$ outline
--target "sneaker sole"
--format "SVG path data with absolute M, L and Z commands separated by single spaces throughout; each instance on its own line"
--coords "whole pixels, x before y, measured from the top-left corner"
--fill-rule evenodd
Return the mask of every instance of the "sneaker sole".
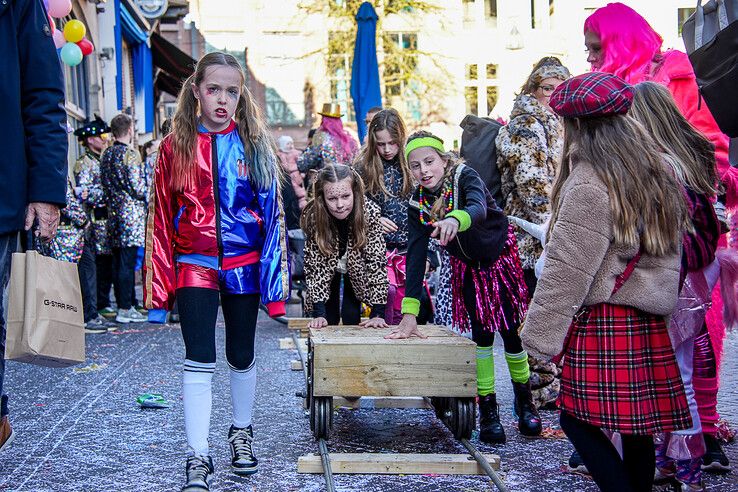
M 588 470 L 585 465 L 580 465 L 576 467 L 571 467 L 571 466 L 567 464 L 566 466 L 567 470 L 571 473 L 579 473 L 581 474 L 590 475 L 589 471 Z
M 88 334 L 100 334 L 107 333 L 108 329 L 105 328 L 101 329 L 89 329 L 85 328 L 85 333 Z
M 725 473 L 732 471 L 730 465 L 724 465 L 718 462 L 714 462 L 702 465 L 701 468 L 703 471 Z
M 246 476 L 254 474 L 258 472 L 258 466 L 251 468 L 243 469 L 245 468 L 238 468 L 231 466 L 233 473 L 239 476 Z
M 0 452 L 1 452 L 11 445 L 14 440 L 15 436 L 15 431 L 12 430 L 12 428 L 11 428 L 11 432 L 8 438 L 2 446 L 0 446 Z
M 118 327 L 116 326 L 114 327 L 109 327 L 106 329 L 108 333 L 109 332 L 114 332 L 118 330 Z

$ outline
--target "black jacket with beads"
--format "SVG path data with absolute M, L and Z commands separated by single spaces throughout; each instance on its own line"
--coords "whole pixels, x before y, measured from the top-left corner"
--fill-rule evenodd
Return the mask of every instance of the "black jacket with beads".
M 457 234 L 456 238 L 447 245 L 446 249 L 450 255 L 472 266 L 488 265 L 496 261 L 504 248 L 508 232 L 508 221 L 506 215 L 497 205 L 475 170 L 463 164 L 459 164 L 453 177 L 453 190 L 454 210 L 466 212 L 471 220 L 470 226 Z M 410 199 L 408 211 L 408 222 L 409 232 L 406 271 L 406 288 L 405 297 L 420 299 L 429 239 L 434 227 L 428 225 L 423 225 L 420 221 L 419 186 Z M 437 190 L 434 194 L 424 188 L 423 193 L 429 198 L 430 203 L 434 202 L 436 197 L 443 193 L 443 189 Z M 426 209 L 425 218 L 429 217 L 431 211 Z

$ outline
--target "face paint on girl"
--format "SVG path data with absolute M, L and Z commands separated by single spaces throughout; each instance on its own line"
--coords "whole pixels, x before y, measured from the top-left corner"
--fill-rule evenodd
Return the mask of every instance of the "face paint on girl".
M 237 105 L 241 95 L 241 89 L 243 81 L 243 77 L 240 71 L 233 67 L 225 65 L 219 65 L 208 68 L 200 84 L 198 85 L 193 84 L 192 89 L 200 104 L 200 122 L 208 131 L 215 132 L 222 131 L 228 127 L 235 113 Z
M 347 218 L 353 210 L 354 202 L 354 196 L 352 186 L 352 182 L 350 178 L 345 178 L 334 183 L 325 183 L 323 190 L 325 203 L 328 210 L 331 215 L 338 220 L 342 220 Z
M 422 147 L 412 151 L 408 156 L 408 165 L 413 176 L 420 185 L 429 190 L 434 191 L 442 184 L 447 162 L 433 147 Z

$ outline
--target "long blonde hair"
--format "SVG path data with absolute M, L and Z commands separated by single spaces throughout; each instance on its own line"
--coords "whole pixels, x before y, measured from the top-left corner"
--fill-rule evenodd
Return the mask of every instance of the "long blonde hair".
M 371 195 L 382 193 L 388 196 L 390 195 L 384 184 L 384 169 L 382 160 L 376 151 L 376 133 L 383 130 L 387 131 L 399 147 L 396 158 L 403 176 L 403 184 L 400 198 L 409 197 L 414 188 L 413 179 L 408 166 L 404 151 L 406 135 L 406 127 L 399 113 L 394 108 L 388 108 L 378 112 L 373 118 L 368 128 L 367 141 L 362 147 L 355 163 L 358 170 L 364 181 L 367 193 Z
M 565 135 L 563 159 L 552 188 L 552 215 L 549 227 L 549 237 L 558 217 L 562 196 L 562 189 L 577 162 L 588 162 L 607 187 L 613 219 L 614 241 L 616 245 L 641 246 L 644 253 L 655 256 L 661 256 L 678 251 L 682 240 L 682 232 L 690 227 L 686 205 L 681 187 L 662 159 L 660 150 L 641 124 L 626 114 L 614 116 L 582 119 L 564 118 Z
M 442 160 L 446 162 L 442 184 L 442 188 L 453 185 L 454 176 L 459 165 L 464 163 L 464 159 L 454 152 L 441 152 L 434 148 L 432 150 L 438 154 Z M 432 206 L 430 211 L 431 221 L 436 221 L 444 219 L 447 205 L 442 192 L 436 199 Z M 428 137 L 433 138 L 443 143 L 442 139 L 427 131 L 419 130 L 409 136 L 407 142 L 408 143 L 415 139 Z
M 358 250 L 362 250 L 367 244 L 365 209 L 364 186 L 361 178 L 352 167 L 341 164 L 334 165 L 327 165 L 319 171 L 312 186 L 312 197 L 303 210 L 300 221 L 300 225 L 306 235 L 314 240 L 322 254 L 327 256 L 336 252 L 338 248 L 338 230 L 335 224 L 336 220 L 330 213 L 326 206 L 324 188 L 326 183 L 335 183 L 347 178 L 351 179 L 351 184 L 354 200 L 353 209 L 348 218 L 351 223 L 352 246 Z
M 634 85 L 634 100 L 628 114 L 640 122 L 660 147 L 662 151 L 672 157 L 670 163 L 681 182 L 697 193 L 711 196 L 717 194 L 719 181 L 716 171 L 714 145 L 698 131 L 691 124 L 680 112 L 667 88 L 655 82 L 642 82 Z
M 276 164 L 275 145 L 263 117 L 250 92 L 244 83 L 245 79 L 241 65 L 233 55 L 220 52 L 211 52 L 202 57 L 197 64 L 195 72 L 184 82 L 177 100 L 177 108 L 172 121 L 172 141 L 173 155 L 172 190 L 179 191 L 193 184 L 196 165 L 194 155 L 197 142 L 199 105 L 192 88 L 193 84 L 197 86 L 201 83 L 208 68 L 215 66 L 229 66 L 238 70 L 241 75 L 241 94 L 234 114 L 245 152 L 251 163 L 249 178 L 261 189 L 269 189 L 275 180 L 281 179 L 281 168 Z

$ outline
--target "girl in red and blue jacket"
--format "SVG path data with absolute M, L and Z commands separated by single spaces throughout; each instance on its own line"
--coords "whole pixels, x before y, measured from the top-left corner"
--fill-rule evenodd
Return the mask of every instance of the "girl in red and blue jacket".
M 270 316 L 285 315 L 284 301 L 290 292 L 285 227 L 279 188 L 280 172 L 267 128 L 244 83 L 243 71 L 234 56 L 216 52 L 205 55 L 198 63 L 195 73 L 184 83 L 173 120 L 173 131 L 162 142 L 156 168 L 148 221 L 144 273 L 145 302 L 151 322 L 164 322 L 176 296 L 186 353 L 184 366 L 183 391 L 185 425 L 190 454 L 186 465 L 187 481 L 184 490 L 208 490 L 213 467 L 208 448 L 212 377 L 215 367 L 215 328 L 220 298 L 225 324 L 226 355 L 230 369 L 233 422 L 228 433 L 233 471 L 241 476 L 255 473 L 259 465 L 252 448 L 253 434 L 251 423 L 255 389 L 254 334 L 260 301 L 268 308 Z

